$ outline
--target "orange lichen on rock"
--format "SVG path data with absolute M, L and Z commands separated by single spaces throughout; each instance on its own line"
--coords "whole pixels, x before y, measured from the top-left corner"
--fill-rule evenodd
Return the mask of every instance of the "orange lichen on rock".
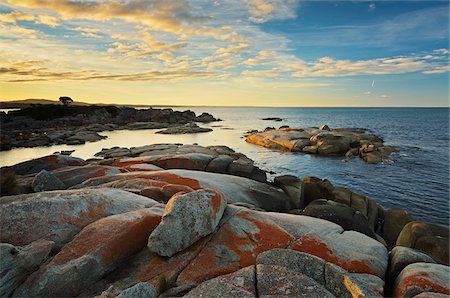
M 237 214 L 221 227 L 219 231 L 214 235 L 211 241 L 201 252 L 198 256 L 180 275 L 177 281 L 178 285 L 183 285 L 196 284 L 215 277 L 221 275 L 236 271 L 247 266 L 255 264 L 257 255 L 264 251 L 274 248 L 284 248 L 293 240 L 292 236 L 274 223 L 260 218 L 253 217 L 251 211 L 242 211 Z
M 109 267 L 114 263 L 136 252 L 145 247 L 148 236 L 159 223 L 161 219 L 160 215 L 152 213 L 146 210 L 140 210 L 108 217 L 99 220 L 89 225 L 85 228 L 51 260 L 51 265 L 59 265 L 81 257 L 85 255 L 93 255 L 100 258 L 101 262 L 105 267 Z
M 328 244 L 313 235 L 309 234 L 305 234 L 305 235 L 296 240 L 290 247 L 290 249 L 307 253 L 314 255 L 339 266 L 350 272 L 361 273 L 366 273 L 370 274 L 377 275 L 377 272 L 371 268 L 369 265 L 362 261 L 356 260 L 348 260 L 341 258 L 332 250 Z
M 156 171 L 154 172 L 150 172 L 145 174 L 145 178 L 146 177 L 153 180 L 165 182 L 171 184 L 180 185 L 184 185 L 189 187 L 195 190 L 202 188 L 198 180 L 192 179 L 193 178 L 182 177 L 172 173 L 165 171 Z
M 191 187 L 184 185 L 168 184 L 162 187 L 162 191 L 164 195 L 167 199 L 171 197 L 175 194 L 179 192 L 183 192 L 186 193 L 194 191 Z
M 402 279 L 395 289 L 394 293 L 395 297 L 405 297 L 408 291 L 412 288 L 420 289 L 422 293 L 423 292 L 435 292 L 450 295 L 450 290 L 449 288 L 437 283 L 432 280 L 427 272 L 416 272 L 415 274 L 406 277 Z

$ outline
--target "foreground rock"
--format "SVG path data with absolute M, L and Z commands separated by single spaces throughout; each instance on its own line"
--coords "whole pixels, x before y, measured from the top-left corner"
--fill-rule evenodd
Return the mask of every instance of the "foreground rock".
M 442 242 L 449 229 L 407 218 L 402 211 L 386 212 L 371 198 L 357 194 L 346 188 L 333 186 L 330 181 L 313 177 L 280 176 L 274 179 L 274 183 L 258 181 L 258 169 L 248 157 L 223 146 L 204 147 L 195 145 L 160 144 L 134 148 L 113 148 L 103 150 L 98 154 L 105 158 L 85 161 L 61 159 L 57 156 L 43 158 L 44 162 L 29 161 L 25 165 L 10 167 L 22 171 L 16 178 L 23 189 L 32 192 L 33 181 L 38 181 L 42 168 L 72 189 L 0 197 L 0 249 L 9 266 L 2 267 L 2 293 L 19 297 L 163 297 L 233 296 L 238 297 L 275 296 L 373 297 L 399 295 L 428 297 L 448 294 L 448 266 L 434 263 L 443 263 L 449 248 Z M 383 234 L 398 245 L 388 254 L 388 246 L 382 238 Z M 395 218 L 399 218 L 399 224 L 395 226 Z
M 390 154 L 394 151 L 393 147 L 383 145 L 383 141 L 380 137 L 367 133 L 365 129 L 345 128 L 330 129 L 327 125 L 323 125 L 319 128 L 291 128 L 273 129 L 247 134 L 245 141 L 275 150 L 286 150 L 311 154 L 326 155 L 345 155 L 348 159 L 359 155 L 363 160 L 369 163 L 379 163 L 388 158 Z
M 19 285 L 21 285 L 31 273 L 38 269 L 41 264 L 48 256 L 54 243 L 52 241 L 40 240 L 23 247 L 18 247 L 5 243 L 0 243 L 0 297 L 9 297 Z
M 161 256 L 171 256 L 180 251 L 190 246 L 201 238 L 210 234 L 215 230 L 221 218 L 226 206 L 226 201 L 221 194 L 211 190 L 200 190 L 194 191 L 187 194 L 179 193 L 175 195 L 168 201 L 161 224 L 153 231 L 148 240 L 148 246 L 150 250 Z
M 156 201 L 124 191 L 115 189 L 83 189 L 81 190 L 59 191 L 43 192 L 32 194 L 3 197 L 0 198 L 0 224 L 1 228 L 0 241 L 20 246 L 25 245 L 40 239 L 55 241 L 55 249 L 59 250 L 77 234 L 85 226 L 104 217 L 142 208 L 150 207 L 156 204 Z
M 205 123 L 219 120 L 207 113 L 202 113 L 199 117 L 189 110 L 181 112 L 170 109 L 140 109 L 112 106 L 73 106 L 51 105 L 37 105 L 19 110 L 0 114 L 0 121 L 2 128 L 0 144 L 0 150 L 7 150 L 17 147 L 25 147 L 48 146 L 59 144 L 77 145 L 101 140 L 107 137 L 98 133 L 100 132 L 122 129 L 158 129 L 181 125 L 193 122 L 201 122 Z M 185 133 L 193 133 L 187 127 Z M 206 131 L 197 127 L 197 132 Z
M 160 215 L 146 209 L 125 213 L 104 218 L 89 225 L 85 228 L 52 259 L 50 263 L 46 264 L 15 292 L 15 296 L 23 297 L 42 296 L 48 297 L 69 296 L 77 296 L 87 287 L 103 277 L 105 273 L 110 272 L 124 260 L 143 248 L 151 231 L 156 227 L 161 219 Z

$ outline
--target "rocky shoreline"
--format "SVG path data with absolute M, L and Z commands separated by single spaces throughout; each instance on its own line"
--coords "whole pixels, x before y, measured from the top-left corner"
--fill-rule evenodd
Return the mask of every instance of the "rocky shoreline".
M 261 296 L 326 297 L 446 297 L 450 294 L 449 275 L 449 228 L 415 220 L 404 210 L 396 208 L 386 210 L 373 199 L 356 193 L 346 188 L 332 185 L 330 181 L 314 177 L 276 176 L 273 182 L 267 181 L 266 173 L 246 156 L 225 146 L 208 146 L 173 144 L 158 144 L 134 148 L 112 148 L 100 150 L 94 159 L 84 160 L 71 156 L 55 154 L 0 169 L 2 179 L 0 205 L 0 248 L 1 258 L 0 297 L 59 297 L 63 296 L 102 297 L 256 297 Z
M 0 142 L 0 150 L 9 150 L 13 148 L 22 147 L 50 146 L 59 144 L 76 145 L 97 141 L 107 138 L 99 133 L 105 131 L 124 130 L 159 129 L 170 128 L 160 133 L 174 134 L 207 132 L 213 129 L 199 127 L 195 122 L 206 123 L 220 120 L 207 113 L 203 113 L 197 116 L 194 112 L 189 110 L 181 112 L 170 109 L 140 109 L 112 106 L 73 106 L 51 105 L 36 105 L 20 110 L 0 113 L 0 123 L 2 131 Z
M 291 128 L 287 126 L 283 126 L 278 129 L 269 127 L 262 131 L 253 130 L 246 133 L 245 139 L 247 142 L 262 146 L 274 150 L 288 150 L 294 152 L 299 152 L 324 156 L 345 156 L 346 160 L 359 156 L 363 160 L 368 163 L 373 164 L 380 163 L 389 158 L 390 154 L 395 151 L 395 147 L 384 145 L 383 139 L 373 134 L 368 133 L 367 130 L 360 128 L 335 128 L 331 129 L 328 125 L 321 125 L 320 127 L 300 128 Z

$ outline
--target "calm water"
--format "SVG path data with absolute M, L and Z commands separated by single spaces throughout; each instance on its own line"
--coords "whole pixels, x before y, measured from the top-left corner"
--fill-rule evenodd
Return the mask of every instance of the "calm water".
M 279 174 L 292 174 L 300 177 L 313 176 L 327 178 L 335 185 L 346 186 L 357 192 L 365 194 L 373 198 L 384 207 L 400 207 L 409 211 L 416 218 L 447 225 L 449 221 L 449 109 L 355 108 L 228 108 L 198 107 L 190 109 L 197 113 L 208 112 L 225 121 L 205 125 L 213 128 L 214 132 L 191 135 L 164 135 L 154 134 L 155 130 L 105 132 L 107 139 L 98 142 L 75 146 L 60 145 L 51 147 L 21 148 L 0 153 L 0 165 L 11 165 L 18 162 L 50 154 L 56 151 L 76 149 L 72 156 L 88 158 L 103 148 L 118 146 L 130 147 L 156 143 L 178 142 L 188 144 L 212 145 L 223 144 L 247 155 L 256 161 L 257 165 L 264 169 L 273 171 Z M 332 127 L 364 127 L 383 137 L 387 144 L 396 146 L 400 151 L 393 155 L 391 161 L 380 165 L 369 165 L 356 158 L 344 164 L 340 158 L 316 157 L 299 153 L 274 152 L 258 146 L 246 143 L 241 137 L 244 132 L 250 129 L 263 129 L 268 126 L 290 125 L 292 127 L 318 126 L 325 123 Z M 283 122 L 261 121 L 265 117 L 283 117 Z

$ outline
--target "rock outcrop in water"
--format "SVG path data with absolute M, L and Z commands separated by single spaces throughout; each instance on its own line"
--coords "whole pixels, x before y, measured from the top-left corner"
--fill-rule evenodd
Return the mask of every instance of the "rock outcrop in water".
M 224 146 L 201 147 L 196 145 L 161 144 L 134 148 L 118 148 L 104 149 L 96 155 L 103 159 L 84 160 L 60 155 L 54 155 L 0 169 L 2 173 L 15 171 L 21 194 L 0 197 L 0 273 L 0 292 L 2 296 L 25 297 L 60 297 L 64 296 L 101 297 L 214 297 L 300 296 L 307 297 L 378 297 L 394 295 L 398 297 L 438 297 L 450 294 L 448 258 L 448 228 L 416 221 L 404 211 L 397 209 L 385 210 L 372 199 L 342 187 L 337 187 L 327 180 L 312 177 L 278 176 L 273 183 L 267 182 L 265 172 L 257 167 L 249 158 Z M 60 190 L 48 191 L 35 181 L 48 181 L 56 177 L 63 185 Z
M 358 156 L 368 163 L 374 164 L 379 163 L 388 158 L 391 153 L 396 150 L 391 146 L 385 146 L 382 139 L 375 135 L 367 133 L 367 130 L 356 128 L 339 128 L 331 129 L 327 125 L 323 125 L 318 128 L 294 128 L 266 129 L 263 131 L 251 132 L 246 135 L 246 141 L 255 144 L 274 150 L 288 150 L 294 152 L 301 152 L 309 154 L 326 155 L 340 155 L 344 156 L 348 159 Z
M 181 112 L 170 109 L 139 109 L 111 106 L 72 106 L 50 105 L 37 105 L 16 111 L 11 111 L 7 114 L 0 112 L 0 121 L 2 129 L 0 146 L 0 150 L 8 150 L 15 147 L 26 147 L 47 146 L 59 144 L 77 145 L 101 140 L 107 138 L 98 132 L 122 129 L 136 130 L 141 129 L 157 129 L 187 125 L 188 129 L 178 133 L 193 133 L 211 131 L 211 129 L 198 127 L 194 122 L 201 122 L 205 123 L 219 120 L 206 112 L 198 116 L 190 110 Z

